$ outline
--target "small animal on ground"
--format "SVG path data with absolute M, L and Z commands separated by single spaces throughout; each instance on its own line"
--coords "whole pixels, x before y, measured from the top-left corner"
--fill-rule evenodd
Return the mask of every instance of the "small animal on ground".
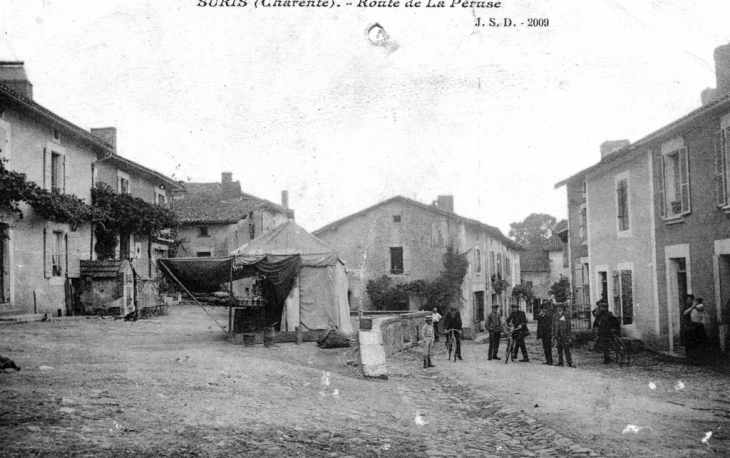
M 16 371 L 20 371 L 20 367 L 16 365 L 14 361 L 4 356 L 0 355 L 0 370 L 2 370 L 4 374 L 7 368 L 8 369 L 15 369 Z

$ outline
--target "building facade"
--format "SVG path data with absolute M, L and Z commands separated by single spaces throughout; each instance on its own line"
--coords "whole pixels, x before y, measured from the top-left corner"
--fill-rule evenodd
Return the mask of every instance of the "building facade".
M 240 181 L 233 181 L 231 172 L 223 172 L 221 183 L 185 183 L 185 192 L 174 193 L 175 209 L 181 223 L 178 236 L 183 242 L 178 253 L 180 257 L 214 257 L 227 256 L 234 250 L 256 237 L 269 231 L 276 226 L 294 217 L 294 211 L 288 208 L 288 191 L 282 191 L 282 206 L 242 192 Z
M 313 233 L 336 250 L 348 269 L 351 310 L 367 310 L 372 307 L 365 291 L 366 282 L 387 275 L 396 283 L 406 283 L 417 279 L 432 281 L 443 269 L 443 257 L 449 245 L 458 253 L 465 253 L 470 265 L 463 281 L 460 300 L 452 305 L 458 307 L 461 313 L 466 335 L 476 335 L 493 304 L 508 305 L 512 302 L 511 287 L 520 283 L 520 255 L 522 247 L 502 234 L 497 228 L 454 214 L 452 196 L 442 196 L 431 206 L 400 196 L 396 196 L 359 212 L 329 224 Z M 507 289 L 497 294 L 492 285 L 493 278 L 507 281 Z M 503 312 L 507 312 L 507 307 L 502 307 Z
M 684 304 L 688 294 L 703 298 L 710 320 L 706 330 L 717 348 L 727 351 L 730 311 L 730 215 L 728 161 L 730 157 L 728 142 L 730 135 L 730 44 L 715 50 L 717 89 L 702 91 L 703 106 L 632 144 L 623 144 L 604 155 L 599 163 L 555 185 L 567 187 L 570 230 L 571 265 L 576 296 L 594 302 L 605 298 L 615 313 L 621 316 L 622 330 L 626 335 L 641 339 L 657 349 L 675 351 L 684 348 Z
M 175 181 L 118 156 L 115 146 L 116 132 L 111 128 L 87 131 L 54 114 L 34 101 L 32 97 L 32 84 L 28 81 L 22 62 L 2 62 L 0 66 L 0 156 L 7 170 L 25 174 L 28 180 L 49 191 L 77 196 L 87 204 L 91 204 L 91 190 L 102 175 L 119 173 L 125 169 L 129 180 L 137 183 L 140 190 L 150 188 L 148 192 L 139 195 L 149 202 L 154 202 L 157 194 L 164 195 L 168 202 L 171 190 L 180 187 Z M 20 208 L 25 216 L 21 219 L 9 214 L 0 215 L 0 257 L 2 264 L 0 275 L 0 313 L 9 315 L 39 313 L 65 315 L 71 308 L 68 291 L 71 281 L 80 275 L 80 260 L 95 260 L 93 226 L 88 223 L 76 226 L 46 220 L 25 203 L 21 202 Z

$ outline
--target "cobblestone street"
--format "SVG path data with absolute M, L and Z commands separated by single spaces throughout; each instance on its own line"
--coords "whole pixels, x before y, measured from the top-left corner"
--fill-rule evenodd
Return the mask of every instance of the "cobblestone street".
M 1 327 L 0 353 L 11 356 L 23 369 L 0 375 L 0 455 L 5 456 L 199 456 L 416 457 L 439 456 L 492 457 L 557 456 L 728 456 L 726 393 L 724 374 L 642 354 L 630 368 L 596 365 L 597 355 L 580 350 L 576 352 L 577 369 L 542 366 L 534 338 L 529 343 L 531 363 L 486 362 L 486 345 L 466 341 L 463 346 L 464 361 L 448 362 L 442 343 L 436 346 L 435 369 L 422 369 L 417 350 L 404 351 L 389 360 L 389 380 L 365 380 L 356 364 L 357 348 L 320 350 L 315 344 L 280 344 L 271 348 L 230 345 L 197 307 L 181 306 L 167 316 L 133 323 L 111 320 L 63 320 Z M 213 316 L 225 323 L 225 309 L 211 309 Z M 636 425 L 639 432 L 622 433 L 628 425 Z M 714 433 L 707 443 L 701 441 L 707 430 Z

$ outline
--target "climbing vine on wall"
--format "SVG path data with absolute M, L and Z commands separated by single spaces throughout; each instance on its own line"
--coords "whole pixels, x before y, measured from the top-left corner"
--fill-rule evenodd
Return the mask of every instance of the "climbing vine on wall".
M 7 170 L 3 159 L 0 163 L 0 217 L 8 215 L 22 219 L 24 215 L 20 207 L 20 202 L 26 202 L 43 218 L 54 222 L 70 224 L 73 229 L 80 224 L 86 222 L 94 222 L 104 217 L 103 212 L 88 205 L 81 199 L 74 195 L 61 193 L 54 191 L 49 191 L 38 186 L 35 182 L 28 180 L 25 174 L 18 172 Z

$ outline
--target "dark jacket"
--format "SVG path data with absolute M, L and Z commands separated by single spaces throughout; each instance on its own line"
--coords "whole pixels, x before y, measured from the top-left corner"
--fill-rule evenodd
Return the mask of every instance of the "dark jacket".
M 525 313 L 519 310 L 511 313 L 505 322 L 508 324 L 512 324 L 515 330 L 516 337 L 524 337 L 529 335 L 529 331 L 527 327 L 527 319 Z M 521 328 L 518 333 L 518 328 Z
M 597 330 L 598 337 L 603 338 L 611 337 L 620 331 L 620 325 L 617 318 L 609 311 L 597 313 L 596 318 L 592 329 Z
M 553 321 L 552 328 L 553 336 L 558 337 L 570 337 L 572 328 L 571 323 L 570 315 L 564 311 L 562 316 L 558 313 L 553 314 Z
M 501 317 L 498 312 L 492 312 L 487 316 L 486 325 L 487 331 L 492 332 L 502 332 L 502 322 Z
M 537 317 L 538 326 L 537 327 L 537 337 L 541 339 L 549 339 L 552 337 L 553 315 L 549 310 L 541 310 Z
M 458 312 L 457 310 L 454 314 L 450 323 L 450 329 L 462 330 L 462 322 L 460 314 L 459 310 Z
M 446 314 L 441 321 L 443 328 L 444 332 L 451 328 L 451 324 L 453 320 L 453 314 L 450 309 Z

